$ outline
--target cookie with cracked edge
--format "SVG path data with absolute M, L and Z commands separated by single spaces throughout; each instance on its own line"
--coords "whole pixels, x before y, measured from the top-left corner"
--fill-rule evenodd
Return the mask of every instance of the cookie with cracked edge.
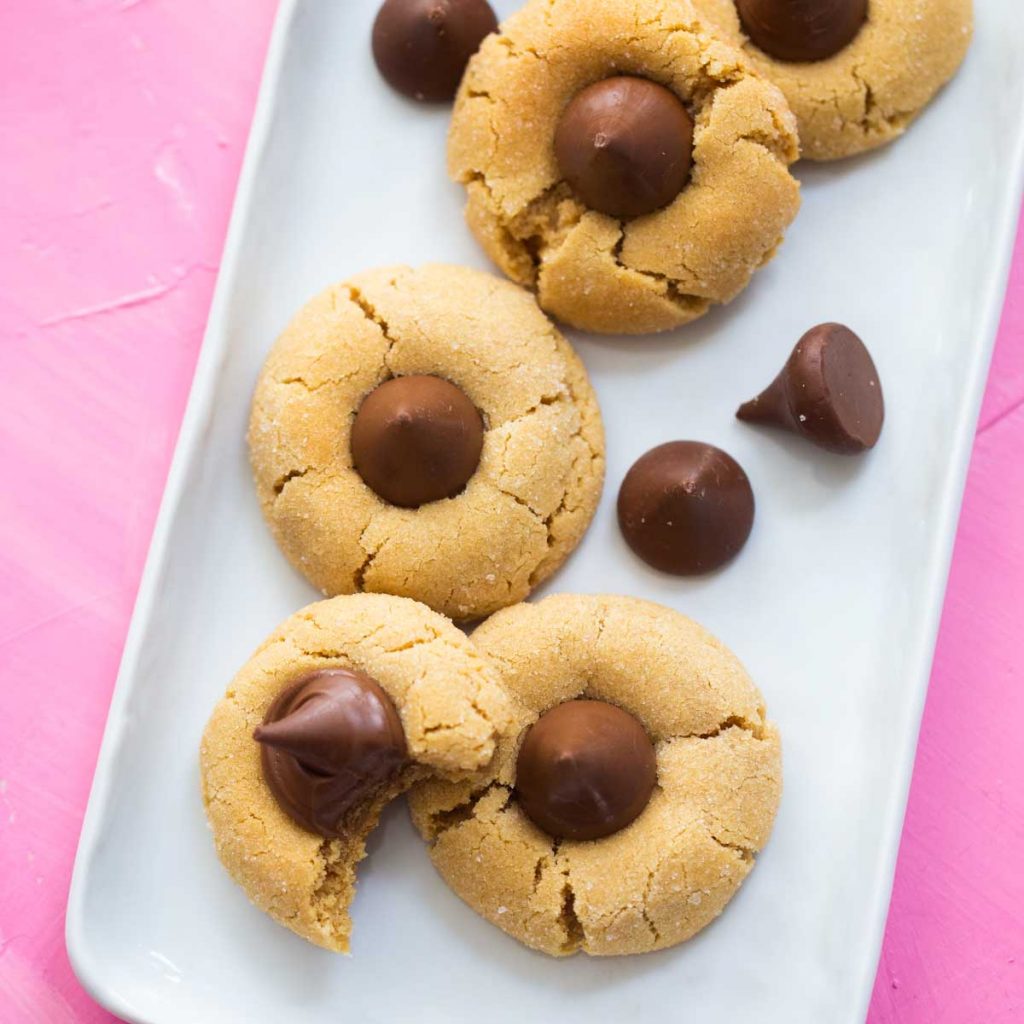
M 488 38 L 470 63 L 456 101 L 448 142 L 449 174 L 467 190 L 466 221 L 489 256 L 510 279 L 534 289 L 544 310 L 574 327 L 601 333 L 640 334 L 667 330 L 697 319 L 714 305 L 729 302 L 746 287 L 755 271 L 772 258 L 800 205 L 799 186 L 787 168 L 798 156 L 796 122 L 779 89 L 759 76 L 738 49 L 716 38 L 701 24 L 690 0 L 532 0 Z M 692 165 L 688 183 L 664 209 L 631 219 L 620 219 L 587 208 L 561 176 L 554 141 L 563 110 L 582 90 L 600 80 L 619 75 L 645 77 L 675 92 L 694 121 Z
M 363 273 L 323 291 L 300 310 L 269 353 L 254 395 L 249 430 L 250 453 L 260 504 L 276 539 L 292 563 L 327 596 L 362 591 L 391 593 L 414 598 L 456 619 L 476 619 L 522 599 L 561 565 L 582 538 L 599 500 L 604 474 L 604 435 L 596 397 L 580 360 L 527 292 L 495 276 L 457 266 L 429 265 L 416 269 L 393 267 Z M 352 423 L 366 396 L 392 377 L 433 374 L 460 388 L 482 416 L 484 431 L 478 466 L 460 493 L 413 508 L 395 506 L 377 495 L 355 468 L 351 449 Z
M 352 925 L 348 909 L 354 895 L 357 863 L 365 856 L 365 841 L 386 804 L 415 781 L 430 777 L 454 780 L 482 767 L 493 755 L 497 736 L 507 727 L 508 703 L 487 660 L 449 620 L 410 599 L 381 595 L 350 595 L 307 606 L 282 623 L 240 670 L 213 711 L 202 739 L 200 757 L 202 796 L 219 859 L 255 905 L 302 937 L 329 950 L 348 952 Z M 405 735 L 408 762 L 386 788 L 372 794 L 354 816 L 343 838 L 327 839 L 300 826 L 278 803 L 262 774 L 260 745 L 252 736 L 277 696 L 312 672 L 340 668 L 358 671 L 374 679 L 395 706 Z
M 766 718 L 761 695 L 734 654 L 699 625 L 669 608 L 628 597 L 559 595 L 500 611 L 475 631 L 471 640 L 495 665 L 513 704 L 511 727 L 501 734 L 493 763 L 473 779 L 420 782 L 407 794 L 414 823 L 429 845 L 431 860 L 450 888 L 476 912 L 524 944 L 554 956 L 631 954 L 669 947 L 690 938 L 720 914 L 754 866 L 755 857 L 769 838 L 782 790 L 781 748 L 777 731 Z M 579 697 L 613 703 L 639 719 L 656 747 L 657 785 L 643 812 L 626 828 L 594 841 L 557 841 L 530 822 L 515 798 L 517 756 L 525 734 L 546 710 Z
M 725 39 L 743 48 L 747 60 L 782 90 L 798 120 L 802 156 L 817 161 L 835 160 L 870 150 L 898 138 L 961 65 L 971 41 L 973 29 L 973 0 L 869 0 L 866 21 L 850 42 L 833 55 L 817 61 L 792 62 L 776 59 L 757 47 L 745 33 L 734 0 L 692 0 L 703 17 Z

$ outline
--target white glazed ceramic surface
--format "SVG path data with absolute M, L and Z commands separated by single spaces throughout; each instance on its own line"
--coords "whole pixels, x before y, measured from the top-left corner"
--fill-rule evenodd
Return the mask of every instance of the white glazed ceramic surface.
M 280 555 L 260 517 L 243 444 L 248 402 L 262 358 L 296 306 L 327 283 L 376 264 L 437 260 L 487 265 L 461 220 L 462 190 L 446 180 L 443 157 L 448 108 L 418 108 L 389 91 L 374 72 L 368 42 L 375 0 L 283 0 L 209 328 L 122 665 L 76 864 L 68 915 L 68 946 L 79 976 L 99 1000 L 128 1020 L 158 1024 L 508 1021 L 557 1019 L 563 1024 L 632 1019 L 770 1024 L 853 1024 L 863 1019 L 873 980 L 967 459 L 1002 297 L 1024 161 L 1024 7 L 1016 0 L 982 0 L 974 46 L 961 74 L 902 141 L 874 155 L 829 167 L 799 166 L 805 205 L 778 257 L 734 304 L 673 335 L 639 340 L 572 336 L 599 392 L 608 432 L 608 482 L 597 518 L 579 550 L 545 590 L 634 594 L 669 604 L 703 622 L 739 653 L 758 683 L 784 738 L 786 789 L 774 836 L 747 883 L 719 921 L 684 947 L 630 959 L 553 961 L 519 946 L 462 905 L 436 876 L 400 805 L 389 810 L 361 869 L 351 959 L 310 947 L 252 907 L 217 862 L 199 798 L 197 747 L 205 719 L 236 669 L 278 621 L 316 596 Z M 750 542 L 734 564 L 704 580 L 677 580 L 648 570 L 626 548 L 615 523 L 616 489 L 631 462 L 653 444 L 683 437 L 724 446 L 746 468 L 757 495 L 757 520 Z M 733 410 L 770 380 L 803 330 L 822 320 L 846 321 L 869 343 L 883 380 L 888 416 L 879 448 L 859 460 L 830 456 L 792 438 L 739 424 Z

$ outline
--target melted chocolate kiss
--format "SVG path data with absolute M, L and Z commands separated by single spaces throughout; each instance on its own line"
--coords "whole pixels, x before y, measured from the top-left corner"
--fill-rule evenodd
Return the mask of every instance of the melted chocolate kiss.
M 375 19 L 372 36 L 373 55 L 379 70 L 388 83 L 407 96 L 421 101 L 446 101 L 454 98 L 467 63 L 486 36 L 497 28 L 496 15 L 486 0 L 386 0 Z
M 788 62 L 812 62 L 822 60 L 834 55 L 850 43 L 860 30 L 867 18 L 868 0 L 736 0 L 737 9 L 743 29 L 752 41 L 769 56 Z
M 848 328 L 836 323 L 825 323 L 812 328 L 800 339 L 782 370 L 770 386 L 757 397 L 741 406 L 736 415 L 745 421 L 781 426 L 830 451 L 841 454 L 857 454 L 873 447 L 879 439 L 884 419 L 884 401 L 877 371 L 868 351 L 858 336 Z
M 574 840 L 598 839 L 618 831 L 630 824 L 645 808 L 658 778 L 653 745 L 640 722 L 626 711 L 600 700 L 574 700 L 558 705 L 541 716 L 526 734 L 517 759 L 515 792 L 521 808 L 536 825 L 553 837 Z
M 355 468 L 369 487 L 390 504 L 411 508 L 460 494 L 477 469 L 482 449 L 484 428 L 480 414 L 462 390 L 437 376 L 411 375 L 387 380 L 366 397 L 355 416 L 351 434 L 351 450 Z
M 588 207 L 614 217 L 635 217 L 653 212 L 669 204 L 685 186 L 691 169 L 694 122 L 682 102 L 671 90 L 645 79 L 621 76 L 602 80 L 581 91 L 565 108 L 555 133 L 555 152 L 562 176 Z
M 281 808 L 302 827 L 327 838 L 345 837 L 349 823 L 367 802 L 388 785 L 407 762 L 407 748 L 403 729 L 393 702 L 373 679 L 357 671 L 334 669 L 315 673 L 283 691 L 271 704 L 262 723 L 253 734 L 262 747 L 261 759 L 264 778 Z
M 679 575 L 694 575 L 708 572 L 730 561 L 744 545 L 752 528 L 754 516 L 754 497 L 748 478 L 737 462 L 725 452 L 709 444 L 678 440 L 658 446 L 639 458 L 624 478 L 618 497 L 618 519 L 623 536 L 635 553 L 655 569 Z

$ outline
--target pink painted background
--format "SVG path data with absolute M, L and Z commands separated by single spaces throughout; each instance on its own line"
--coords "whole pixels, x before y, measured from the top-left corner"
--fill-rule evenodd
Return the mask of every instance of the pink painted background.
M 111 1021 L 77 986 L 63 947 L 63 916 L 71 866 L 108 702 L 152 527 L 200 344 L 275 5 L 267 0 L 0 0 L 0 627 L 0 1021 L 90 1024 Z M 922 735 L 885 943 L 869 1019 L 872 1024 L 1008 1024 L 1024 1020 L 1024 684 L 1020 669 L 1024 593 L 1024 236 L 1022 232 L 975 450 Z

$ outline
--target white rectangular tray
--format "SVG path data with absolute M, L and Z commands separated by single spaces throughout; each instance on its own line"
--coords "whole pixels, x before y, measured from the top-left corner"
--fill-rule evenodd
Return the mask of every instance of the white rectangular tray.
M 875 970 L 964 477 L 1008 267 L 1024 161 L 1024 7 L 1018 0 L 979 3 L 976 40 L 962 73 L 900 142 L 872 156 L 829 167 L 799 166 L 805 205 L 779 256 L 734 304 L 675 336 L 640 339 L 573 337 L 599 392 L 608 431 L 608 484 L 595 524 L 549 590 L 622 592 L 668 603 L 704 622 L 739 653 L 762 689 L 785 740 L 786 790 L 773 839 L 741 893 L 720 920 L 683 948 L 630 959 L 553 961 L 517 945 L 464 907 L 437 878 L 400 805 L 389 811 L 361 871 L 352 958 L 344 959 L 307 945 L 251 907 L 217 863 L 199 799 L 197 747 L 205 719 L 236 669 L 279 620 L 317 595 L 284 563 L 260 517 L 243 445 L 248 402 L 261 359 L 295 308 L 326 283 L 375 264 L 437 260 L 486 265 L 461 220 L 462 193 L 444 175 L 447 109 L 414 107 L 387 90 L 373 68 L 367 40 L 377 0 L 282 0 L 209 327 L 128 639 L 77 858 L 67 920 L 68 947 L 78 976 L 99 1001 L 129 1020 L 154 1024 L 220 1024 L 559 1020 L 564 1024 L 654 1017 L 678 1021 L 837 1024 L 863 1021 Z M 724 446 L 746 467 L 758 497 L 758 517 L 750 543 L 735 564 L 710 578 L 682 581 L 648 571 L 625 549 L 613 517 L 616 489 L 631 461 L 656 442 L 695 437 Z M 889 416 L 879 448 L 863 459 L 841 459 L 733 420 L 733 409 L 769 381 L 804 328 L 828 318 L 852 324 L 874 352 L 885 389 Z

